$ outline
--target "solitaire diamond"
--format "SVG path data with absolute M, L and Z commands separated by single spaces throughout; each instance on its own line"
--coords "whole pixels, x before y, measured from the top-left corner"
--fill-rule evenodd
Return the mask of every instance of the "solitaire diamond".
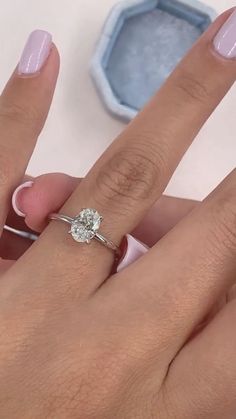
M 78 242 L 85 242 L 90 243 L 91 239 L 93 239 L 100 227 L 101 221 L 102 221 L 102 217 L 100 215 L 96 210 L 87 208 L 89 209 L 83 209 L 78 216 L 76 216 L 71 225 L 71 229 L 70 232 L 73 238 Z

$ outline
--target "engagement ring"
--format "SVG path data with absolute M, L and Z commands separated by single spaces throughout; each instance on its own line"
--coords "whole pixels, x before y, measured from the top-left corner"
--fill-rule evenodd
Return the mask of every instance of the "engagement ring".
M 82 210 L 79 214 L 73 218 L 62 214 L 57 213 L 53 213 L 49 215 L 49 220 L 59 220 L 71 225 L 69 233 L 73 238 L 77 242 L 90 244 L 92 239 L 96 239 L 98 241 L 103 245 L 116 252 L 118 256 L 120 253 L 119 247 L 98 232 L 103 218 L 95 209 L 86 208 Z

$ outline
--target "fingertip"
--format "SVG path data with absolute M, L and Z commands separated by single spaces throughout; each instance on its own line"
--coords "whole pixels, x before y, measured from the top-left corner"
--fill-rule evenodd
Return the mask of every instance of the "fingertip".
M 136 239 L 132 236 L 128 234 L 127 234 L 124 239 L 123 247 L 125 247 L 121 250 L 123 251 L 123 255 L 117 267 L 117 272 L 119 272 L 126 268 L 137 260 L 142 256 L 148 252 L 149 248 L 143 243 Z
M 52 41 L 51 50 L 51 58 L 55 63 L 57 66 L 59 71 L 60 63 L 60 54 L 58 49 L 55 43 L 53 42 Z
M 26 182 L 18 187 L 13 194 L 12 199 L 12 207 L 18 216 L 25 217 L 25 224 L 31 229 L 35 231 L 40 232 L 44 229 L 48 222 L 47 218 L 49 213 L 57 211 L 64 203 L 78 184 L 78 179 L 59 173 L 42 175 L 34 179 L 34 181 Z
M 17 215 L 21 217 L 25 217 L 26 215 L 24 208 L 24 206 L 22 206 L 22 194 L 24 194 L 25 190 L 26 189 L 31 188 L 33 185 L 33 181 L 28 181 L 18 186 L 15 190 L 12 196 L 12 206 Z

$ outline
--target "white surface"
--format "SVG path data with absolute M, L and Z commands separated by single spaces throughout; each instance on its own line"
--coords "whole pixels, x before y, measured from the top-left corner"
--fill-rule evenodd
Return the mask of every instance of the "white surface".
M 125 125 L 113 119 L 103 108 L 88 74 L 88 67 L 91 56 L 102 25 L 110 9 L 117 0 L 102 0 L 98 2 L 86 0 L 39 0 L 0 0 L 1 9 L 0 22 L 1 61 L 0 88 L 4 85 L 17 62 L 28 33 L 36 28 L 46 29 L 52 33 L 61 55 L 61 71 L 55 98 L 47 124 L 41 136 L 27 172 L 33 175 L 54 171 L 61 171 L 78 176 L 84 175 L 116 135 L 122 130 Z M 206 125 L 182 161 L 171 182 L 167 189 L 168 193 L 179 196 L 202 198 L 235 167 L 236 153 L 235 116 L 236 91 L 234 87 Z M 234 1 L 228 0 L 207 0 L 206 4 L 213 7 L 220 12 L 235 5 Z

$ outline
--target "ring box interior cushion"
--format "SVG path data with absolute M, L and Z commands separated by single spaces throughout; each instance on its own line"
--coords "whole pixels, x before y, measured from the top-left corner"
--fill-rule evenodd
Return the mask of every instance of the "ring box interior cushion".
M 160 87 L 182 58 L 210 24 L 215 16 L 215 12 L 197 0 L 180 1 L 174 0 L 146 0 L 144 1 L 126 1 L 115 7 L 106 23 L 92 61 L 91 72 L 99 92 L 107 108 L 115 115 L 126 120 L 131 120 Z

